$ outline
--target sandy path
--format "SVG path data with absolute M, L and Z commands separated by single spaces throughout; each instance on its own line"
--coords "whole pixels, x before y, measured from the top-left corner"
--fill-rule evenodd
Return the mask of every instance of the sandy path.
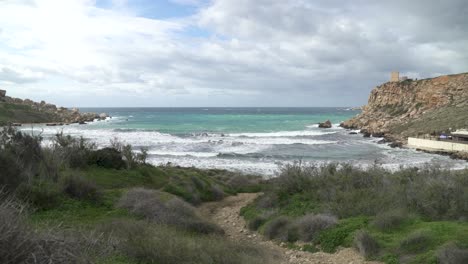
M 312 253 L 289 249 L 281 246 L 275 242 L 267 240 L 257 233 L 251 231 L 246 228 L 246 224 L 243 218 L 239 215 L 240 209 L 254 200 L 259 194 L 243 193 L 236 196 L 230 196 L 219 202 L 212 202 L 204 204 L 200 207 L 201 214 L 215 222 L 225 230 L 226 236 L 235 241 L 249 241 L 255 244 L 261 245 L 281 254 L 284 260 L 283 263 L 302 264 L 306 263 L 335 264 L 380 263 L 378 262 L 371 262 L 367 261 L 355 251 L 349 248 L 343 249 L 334 254 L 322 253 L 324 252 Z

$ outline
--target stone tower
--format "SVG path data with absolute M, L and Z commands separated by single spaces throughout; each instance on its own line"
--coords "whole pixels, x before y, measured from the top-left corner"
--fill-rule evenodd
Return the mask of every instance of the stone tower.
M 399 82 L 399 72 L 391 72 L 391 77 L 390 82 Z

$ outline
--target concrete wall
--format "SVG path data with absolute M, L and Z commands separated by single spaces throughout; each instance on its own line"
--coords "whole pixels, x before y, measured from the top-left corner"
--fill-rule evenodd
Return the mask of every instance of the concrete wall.
M 439 141 L 426 139 L 414 138 L 410 138 L 412 137 L 408 138 L 408 146 L 414 148 L 416 148 L 434 150 L 456 151 L 468 152 L 468 144 L 464 144 L 445 141 Z

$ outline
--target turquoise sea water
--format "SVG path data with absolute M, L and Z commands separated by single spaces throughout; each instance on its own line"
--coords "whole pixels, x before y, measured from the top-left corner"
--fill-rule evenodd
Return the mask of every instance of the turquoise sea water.
M 111 115 L 111 119 L 91 123 L 87 125 L 73 125 L 61 127 L 35 127 L 34 130 L 40 131 L 47 137 L 61 131 L 77 136 L 83 136 L 95 142 L 101 147 L 109 145 L 110 140 L 115 138 L 133 145 L 136 150 L 144 146 L 149 148 L 149 161 L 155 164 L 165 164 L 169 162 L 183 166 L 193 166 L 207 168 L 222 168 L 266 175 L 274 175 L 281 164 L 297 161 L 320 163 L 327 162 L 350 162 L 356 165 L 365 166 L 376 163 L 392 168 L 403 166 L 421 166 L 426 163 L 439 163 L 444 166 L 455 167 L 465 166 L 466 163 L 451 160 L 446 157 L 421 153 L 412 150 L 392 149 L 383 144 L 377 144 L 379 138 L 364 138 L 360 135 L 351 135 L 349 131 L 338 127 L 339 123 L 354 116 L 360 112 L 344 108 L 87 108 L 80 111 L 105 112 Z M 335 125 L 330 129 L 319 129 L 317 123 L 329 119 Z

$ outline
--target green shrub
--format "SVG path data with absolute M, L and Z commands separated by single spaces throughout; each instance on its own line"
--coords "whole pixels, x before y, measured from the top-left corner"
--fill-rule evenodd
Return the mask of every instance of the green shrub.
M 87 200 L 95 202 L 99 202 L 102 196 L 95 183 L 90 180 L 84 178 L 84 177 L 76 175 L 65 177 L 65 178 L 62 184 L 63 192 L 72 198 L 83 200 Z
M 60 189 L 56 184 L 49 181 L 35 181 L 31 184 L 23 183 L 17 190 L 18 196 L 32 205 L 37 209 L 41 210 L 45 210 L 53 208 L 57 206 L 60 202 L 62 198 L 62 193 Z
M 429 233 L 421 231 L 415 231 L 407 236 L 407 237 L 400 242 L 400 247 L 402 251 L 410 253 L 417 253 L 422 252 L 428 249 L 430 246 L 432 238 Z
M 117 150 L 113 148 L 104 148 L 91 152 L 90 155 L 88 163 L 92 165 L 98 165 L 96 166 L 112 169 L 121 169 L 125 167 L 126 166 L 125 162 L 122 158 L 122 153 Z
M 336 226 L 322 231 L 315 242 L 320 245 L 321 249 L 325 252 L 331 253 L 335 252 L 336 248 L 340 246 L 352 246 L 349 244 L 344 244 L 347 240 L 352 238 L 354 232 L 367 226 L 369 220 L 365 217 L 355 217 L 341 220 Z
M 373 256 L 377 255 L 378 252 L 380 247 L 377 241 L 367 232 L 363 230 L 361 230 L 356 233 L 353 244 L 354 244 L 354 247 L 358 250 L 360 254 L 367 258 L 373 257 Z
M 401 226 L 405 220 L 407 220 L 408 216 L 407 213 L 402 210 L 390 210 L 392 211 L 388 211 L 381 213 L 377 214 L 373 222 L 373 226 L 383 232 L 390 231 L 397 228 Z
M 438 263 L 443 264 L 463 264 L 468 263 L 468 249 L 462 249 L 458 247 L 455 243 L 450 243 L 443 245 L 437 252 L 437 257 Z
M 4 151 L 0 151 L 0 186 L 6 190 L 11 191 L 15 190 L 25 179 L 23 173 L 22 168 L 17 162 L 14 154 L 9 153 Z

